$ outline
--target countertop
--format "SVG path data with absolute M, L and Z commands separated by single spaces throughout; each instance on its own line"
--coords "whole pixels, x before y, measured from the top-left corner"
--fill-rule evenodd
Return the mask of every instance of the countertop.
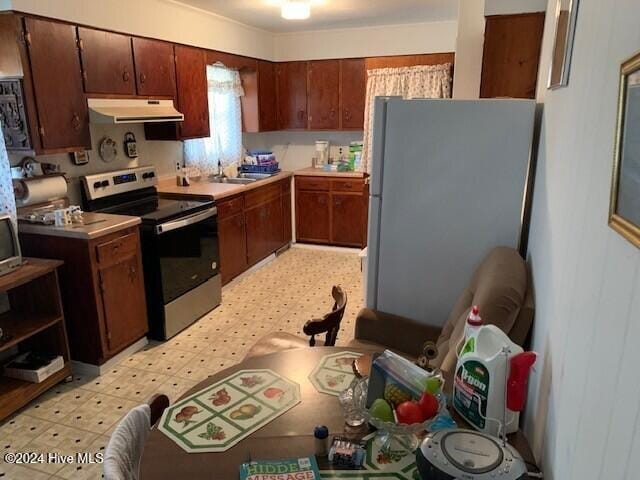
M 311 167 L 301 169 L 297 170 L 294 173 L 295 176 L 309 176 L 328 177 L 351 178 L 364 178 L 365 174 L 362 172 L 347 172 L 329 171 L 325 171 L 322 169 Z
M 271 177 L 251 183 L 246 185 L 236 184 L 216 183 L 207 181 L 202 181 L 198 182 L 192 181 L 190 186 L 185 187 L 176 185 L 175 177 L 169 177 L 160 179 L 157 185 L 157 189 L 159 193 L 193 195 L 204 196 L 219 200 L 248 191 L 276 182 L 292 177 L 293 172 L 283 171 Z
M 18 226 L 18 232 L 24 233 L 55 236 L 88 240 L 100 237 L 109 234 L 134 226 L 139 225 L 142 220 L 138 217 L 102 213 L 84 212 L 83 214 L 84 224 L 76 224 L 60 227 L 27 222 L 20 220 Z

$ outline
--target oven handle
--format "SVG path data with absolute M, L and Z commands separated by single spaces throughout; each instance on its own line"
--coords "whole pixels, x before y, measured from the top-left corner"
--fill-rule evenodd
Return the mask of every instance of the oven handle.
M 217 215 L 217 207 L 213 207 L 209 209 L 177 220 L 161 224 L 156 227 L 156 234 L 159 235 L 170 231 L 188 226 Z

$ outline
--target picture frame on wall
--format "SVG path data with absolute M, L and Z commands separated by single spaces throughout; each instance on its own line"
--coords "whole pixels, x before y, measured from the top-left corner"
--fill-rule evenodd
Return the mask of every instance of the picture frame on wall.
M 640 101 L 640 52 L 633 57 L 624 62 L 621 67 L 619 92 L 617 125 L 616 129 L 609 218 L 609 225 L 637 247 L 640 247 Z
M 555 29 L 552 60 L 548 80 L 548 89 L 557 89 L 568 85 L 576 26 L 578 12 L 579 0 L 556 0 Z

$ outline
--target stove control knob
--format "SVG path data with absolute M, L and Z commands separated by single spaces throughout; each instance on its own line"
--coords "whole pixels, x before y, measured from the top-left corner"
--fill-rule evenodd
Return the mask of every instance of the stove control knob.
M 156 176 L 154 172 L 145 172 L 147 173 L 143 173 L 142 178 L 145 179 L 150 179 Z
M 96 181 L 95 183 L 94 181 L 93 188 L 96 189 L 101 187 L 101 183 L 100 181 Z
M 101 183 L 101 187 L 105 187 L 109 186 L 109 181 L 107 180 L 103 180 Z

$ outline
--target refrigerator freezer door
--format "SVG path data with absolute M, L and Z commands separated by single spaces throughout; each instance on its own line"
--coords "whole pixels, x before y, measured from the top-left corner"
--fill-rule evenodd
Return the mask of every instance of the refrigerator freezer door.
M 435 325 L 442 325 L 459 295 L 468 284 L 475 268 L 491 248 L 500 245 L 518 248 L 526 179 L 528 174 L 535 105 L 533 101 L 507 100 L 454 101 L 450 100 L 394 100 L 387 101 L 382 197 L 377 252 L 370 252 L 369 258 L 377 257 L 376 282 L 376 309 Z

